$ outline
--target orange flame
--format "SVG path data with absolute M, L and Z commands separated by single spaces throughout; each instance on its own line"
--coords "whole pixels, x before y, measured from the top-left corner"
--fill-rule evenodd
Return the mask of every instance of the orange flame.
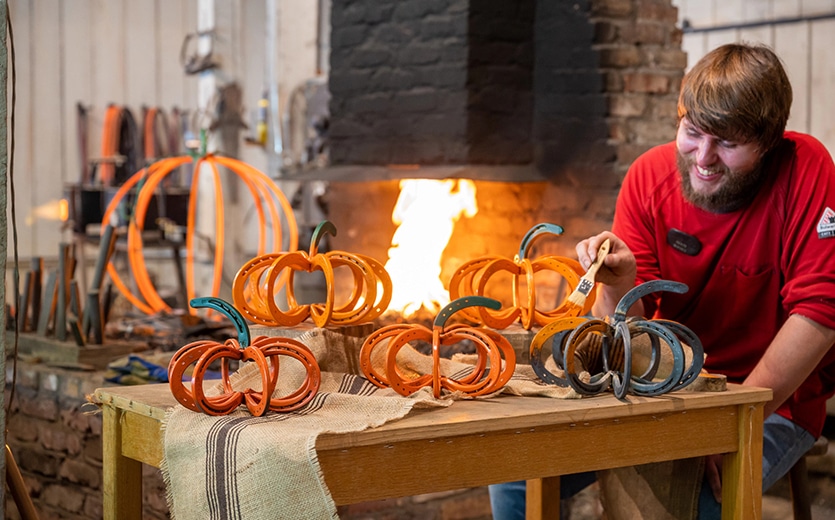
M 405 315 L 412 314 L 422 308 L 437 311 L 449 302 L 449 296 L 441 280 L 441 257 L 451 237 L 455 224 L 462 214 L 471 218 L 477 213 L 476 190 L 473 181 L 449 179 L 445 180 L 407 179 L 400 182 L 400 194 L 393 210 L 392 219 L 397 226 L 388 254 L 389 259 L 385 266 L 392 279 L 393 293 L 389 309 Z

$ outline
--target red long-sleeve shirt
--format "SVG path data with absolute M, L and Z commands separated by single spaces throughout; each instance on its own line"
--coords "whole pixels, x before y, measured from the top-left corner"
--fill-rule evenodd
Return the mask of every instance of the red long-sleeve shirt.
M 613 230 L 634 252 L 638 267 L 638 283 L 659 278 L 682 282 L 690 287 L 686 294 L 657 293 L 643 299 L 647 317 L 673 319 L 691 328 L 703 342 L 706 354 L 706 370 L 727 375 L 730 382 L 740 382 L 751 372 L 788 316 L 796 313 L 835 330 L 835 166 L 825 147 L 811 136 L 787 131 L 783 142 L 766 158 L 766 180 L 748 207 L 721 215 L 696 208 L 682 197 L 674 142 L 659 146 L 640 157 L 628 170 L 617 202 Z M 816 435 L 820 435 L 826 415 L 825 402 L 835 391 L 835 349 L 831 349 L 822 362 L 778 412 Z M 673 228 L 697 238 L 702 247 L 698 255 L 688 255 L 670 246 L 667 233 Z

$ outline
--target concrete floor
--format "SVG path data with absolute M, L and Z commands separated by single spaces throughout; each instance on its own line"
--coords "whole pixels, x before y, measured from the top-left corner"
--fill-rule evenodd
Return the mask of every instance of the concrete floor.
M 789 520 L 793 519 L 791 502 L 783 498 L 771 496 L 764 496 L 763 501 L 763 513 L 762 520 Z M 821 507 L 813 504 L 812 509 L 812 516 L 813 520 L 835 520 L 835 510 Z

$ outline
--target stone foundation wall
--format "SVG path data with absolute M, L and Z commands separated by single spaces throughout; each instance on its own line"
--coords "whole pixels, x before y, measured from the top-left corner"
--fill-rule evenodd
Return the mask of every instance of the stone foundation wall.
M 86 396 L 97 388 L 106 386 L 103 373 L 53 368 L 37 363 L 18 362 L 14 395 L 11 394 L 14 366 L 12 359 L 6 361 L 6 402 L 13 398 L 11 411 L 7 417 L 7 441 L 23 476 L 41 520 L 59 519 L 82 520 L 102 518 L 102 419 L 97 407 L 88 403 Z M 167 518 L 167 506 L 160 472 L 151 468 L 146 468 L 143 487 L 145 499 L 144 518 L 151 520 Z M 6 498 L 6 518 L 13 519 L 19 518 L 16 506 L 7 493 Z
M 19 362 L 12 411 L 7 417 L 8 434 L 7 439 L 41 520 L 89 520 L 102 518 L 102 416 L 97 407 L 88 403 L 86 396 L 106 385 L 103 372 L 78 371 L 49 367 L 43 364 Z M 487 488 L 476 488 L 343 506 L 338 509 L 342 520 L 357 520 L 371 518 L 378 520 L 427 519 L 452 520 L 489 520 L 491 516 Z M 158 520 L 169 518 L 161 472 L 156 468 L 143 466 L 143 519 Z M 5 519 L 19 520 L 21 515 L 8 492 L 5 498 Z M 6 400 L 10 399 L 13 364 L 10 359 L 7 363 Z

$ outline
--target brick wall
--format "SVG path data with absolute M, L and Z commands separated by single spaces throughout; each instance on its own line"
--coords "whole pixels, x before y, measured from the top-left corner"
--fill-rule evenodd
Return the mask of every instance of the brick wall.
M 535 2 L 531 0 L 513 2 L 450 0 L 400 0 L 366 1 L 348 0 L 335 2 L 332 9 L 331 62 L 328 85 L 331 93 L 330 160 L 333 165 L 409 163 L 431 164 L 502 163 L 528 163 L 531 159 L 530 125 L 532 106 L 533 19 Z
M 542 253 L 572 256 L 575 242 L 610 227 L 620 183 L 630 163 L 649 147 L 674 139 L 677 95 L 686 62 L 676 21 L 678 12 L 669 0 L 600 0 L 569 2 L 535 1 L 515 3 L 454 1 L 404 2 L 375 11 L 359 0 L 335 3 L 331 77 L 333 130 L 332 161 L 336 164 L 382 164 L 400 162 L 428 165 L 469 162 L 469 176 L 477 181 L 479 213 L 474 218 L 460 220 L 442 262 L 445 276 L 463 261 L 483 255 L 514 255 L 525 232 L 537 222 L 552 222 L 565 227 L 565 235 L 540 246 Z M 384 262 L 395 227 L 389 218 L 398 192 L 397 181 L 370 181 L 332 183 L 327 194 L 328 217 L 340 230 L 333 247 L 368 254 Z M 478 166 L 527 161 L 542 174 L 543 182 L 479 182 Z M 400 96 L 415 92 L 456 105 L 428 103 L 419 110 L 416 104 L 399 105 Z M 433 147 L 454 147 L 460 138 L 467 153 L 424 154 L 423 142 L 440 141 Z M 404 62 L 402 49 L 423 48 L 424 61 Z M 501 19 L 507 19 L 508 33 L 502 38 L 498 33 Z M 374 62 L 356 61 L 369 52 L 380 58 Z M 519 151 L 515 157 L 505 152 L 502 142 Z M 442 76 L 449 80 L 443 86 L 435 83 Z M 354 112 L 361 99 L 365 109 Z M 464 129 L 482 127 L 477 133 Z M 398 77 L 396 82 L 381 79 Z
M 676 27 L 677 11 L 669 0 L 517 1 L 417 0 L 370 2 L 363 0 L 343 0 L 333 4 L 329 86 L 331 93 L 330 161 L 332 165 L 380 165 L 399 163 L 428 165 L 471 164 L 493 165 L 530 164 L 555 183 L 577 186 L 616 187 L 628 164 L 648 147 L 670 139 L 674 136 L 675 102 L 687 55 L 681 50 L 681 31 Z
M 41 520 L 59 519 L 76 520 L 88 520 L 102 517 L 102 448 L 101 437 L 102 421 L 98 408 L 87 403 L 86 395 L 105 385 L 103 373 L 60 369 L 36 363 L 18 362 L 15 390 L 11 412 L 6 418 L 8 431 L 7 439 Z M 147 467 L 144 473 L 144 519 L 167 519 L 167 508 L 160 471 Z M 20 518 L 16 506 L 7 493 L 6 497 L 5 516 L 9 519 Z M 9 402 L 13 368 L 12 359 L 6 361 L 6 402 Z

